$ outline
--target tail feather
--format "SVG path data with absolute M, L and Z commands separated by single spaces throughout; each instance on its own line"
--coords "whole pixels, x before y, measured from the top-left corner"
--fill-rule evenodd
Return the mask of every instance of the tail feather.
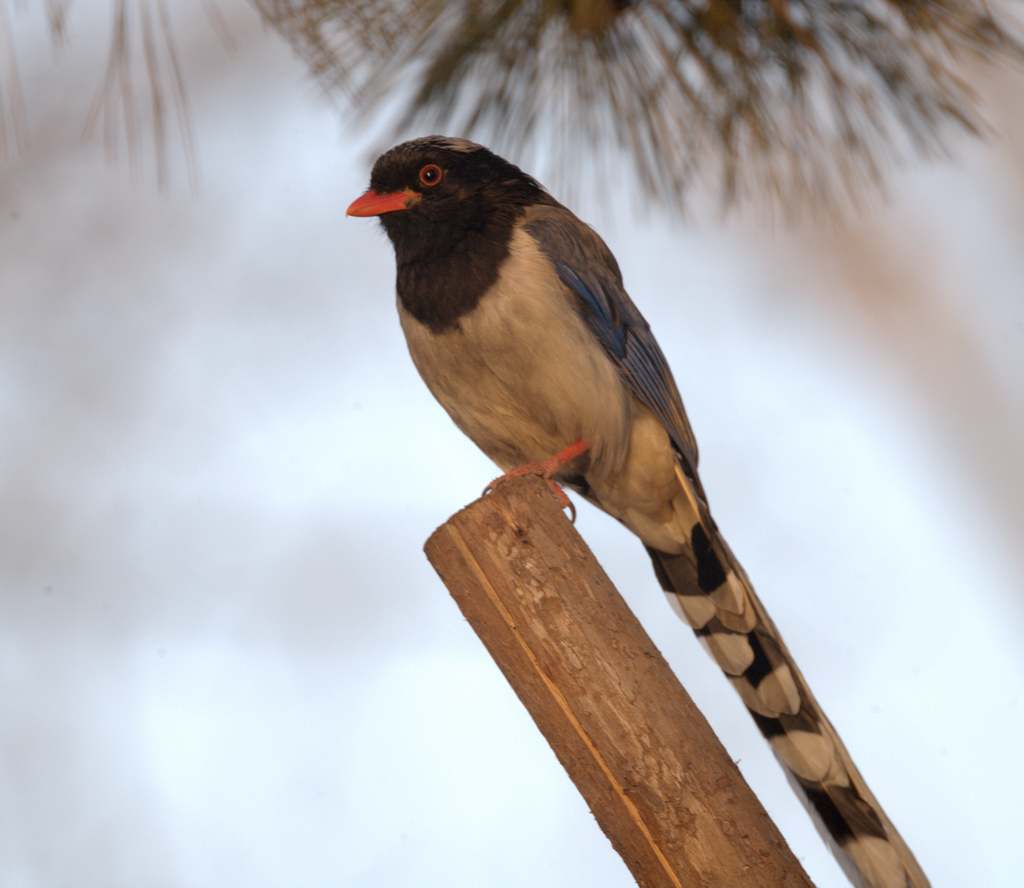
M 821 709 L 745 573 L 717 529 L 698 490 L 679 472 L 686 500 L 697 512 L 689 535 L 691 545 L 678 554 L 669 554 L 647 547 L 659 580 L 670 600 L 733 684 L 852 884 L 862 888 L 927 888 L 928 880 L 856 768 L 838 734 Z

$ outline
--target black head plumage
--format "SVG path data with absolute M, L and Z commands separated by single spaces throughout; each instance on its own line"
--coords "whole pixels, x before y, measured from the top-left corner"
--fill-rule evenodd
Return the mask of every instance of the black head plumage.
M 398 295 L 403 305 L 415 318 L 437 330 L 453 328 L 463 314 L 472 309 L 497 279 L 501 263 L 507 256 L 515 223 L 529 205 L 556 203 L 534 179 L 487 149 L 468 140 L 433 135 L 396 145 L 378 158 L 371 173 L 370 190 L 379 194 L 408 193 L 408 209 L 381 214 L 380 220 L 396 251 Z

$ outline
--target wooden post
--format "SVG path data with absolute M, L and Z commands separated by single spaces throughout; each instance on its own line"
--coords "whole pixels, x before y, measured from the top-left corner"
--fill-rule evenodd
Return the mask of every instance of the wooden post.
M 812 884 L 717 738 L 542 481 L 528 478 L 508 482 L 452 517 L 431 536 L 425 547 L 430 562 L 530 713 L 640 886 L 777 888 Z

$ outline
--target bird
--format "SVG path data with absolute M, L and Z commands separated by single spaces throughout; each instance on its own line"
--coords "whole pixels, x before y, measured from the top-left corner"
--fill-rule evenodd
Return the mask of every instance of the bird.
M 625 525 L 645 545 L 662 589 L 732 684 L 851 883 L 866 888 L 918 888 L 929 884 L 920 866 L 860 774 L 842 740 L 816 700 L 750 580 L 714 522 L 698 472 L 698 446 L 670 367 L 646 320 L 627 293 L 617 261 L 601 237 L 519 167 L 469 139 L 434 135 L 403 142 L 382 153 L 373 164 L 368 190 L 347 207 L 349 217 L 377 217 L 394 249 L 398 315 L 411 358 L 426 386 L 454 422 L 504 473 L 496 482 L 527 473 L 541 476 L 563 502 L 565 485 Z

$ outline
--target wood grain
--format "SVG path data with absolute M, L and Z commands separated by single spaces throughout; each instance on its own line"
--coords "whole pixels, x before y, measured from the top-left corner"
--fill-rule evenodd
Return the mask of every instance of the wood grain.
M 425 552 L 462 611 L 530 713 L 640 886 L 707 886 L 810 886 L 810 881 L 704 719 L 542 481 L 527 477 L 505 484 L 452 517 L 427 542 Z

